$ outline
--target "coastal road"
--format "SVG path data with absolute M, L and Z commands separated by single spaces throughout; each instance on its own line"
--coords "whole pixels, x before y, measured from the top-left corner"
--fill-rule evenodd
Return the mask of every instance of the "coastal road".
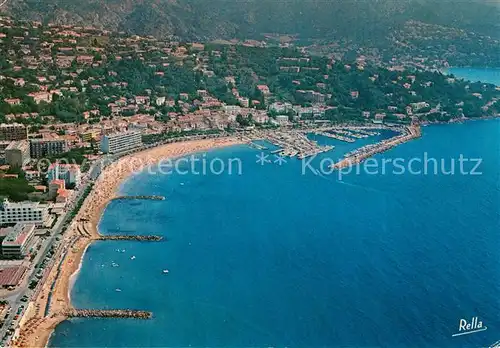
M 45 240 L 35 258 L 28 272 L 26 283 L 10 294 L 5 299 L 8 301 L 11 308 L 11 312 L 3 322 L 3 326 L 0 329 L 0 346 L 4 346 L 6 342 L 10 339 L 10 335 L 7 336 L 5 342 L 3 339 L 6 335 L 9 328 L 15 329 L 22 317 L 22 314 L 26 308 L 33 294 L 33 290 L 29 289 L 28 286 L 32 281 L 39 281 L 36 275 L 40 269 L 40 263 L 46 258 L 49 251 L 53 245 L 56 245 L 57 237 L 61 235 L 62 228 L 68 220 L 75 203 L 79 201 L 90 184 L 92 180 L 86 178 L 83 183 L 78 189 L 74 198 L 67 208 L 65 213 L 59 217 L 52 230 L 50 237 Z M 100 167 L 91 167 L 92 173 L 89 169 L 89 177 L 93 179 L 95 174 L 98 176 L 100 172 Z M 14 319 L 21 305 L 25 305 L 17 320 Z M 25 302 L 21 301 L 23 297 L 27 297 L 29 301 Z M 60 243 L 57 247 L 61 247 L 64 243 Z

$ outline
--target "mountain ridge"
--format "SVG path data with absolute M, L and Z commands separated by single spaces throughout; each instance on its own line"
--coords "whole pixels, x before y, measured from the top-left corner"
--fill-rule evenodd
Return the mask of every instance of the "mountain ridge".
M 198 0 L 91 0 L 85 2 L 76 2 L 69 0 L 8 0 L 2 10 L 16 17 L 65 24 L 89 25 L 104 29 L 115 30 L 141 35 L 152 35 L 157 37 L 174 36 L 182 40 L 205 41 L 216 39 L 247 38 L 260 38 L 261 34 L 270 32 L 288 34 L 297 34 L 302 38 L 347 38 L 357 42 L 364 42 L 378 40 L 384 38 L 390 30 L 403 26 L 406 21 L 413 19 L 430 23 L 451 26 L 499 37 L 500 27 L 498 23 L 499 5 L 498 1 L 477 0 L 464 3 L 460 1 L 412 0 L 402 0 L 397 2 L 389 0 L 358 0 L 340 1 L 309 0 L 305 1 L 295 0 L 278 1 L 272 0 L 246 0 L 242 1 L 214 0 L 210 1 Z

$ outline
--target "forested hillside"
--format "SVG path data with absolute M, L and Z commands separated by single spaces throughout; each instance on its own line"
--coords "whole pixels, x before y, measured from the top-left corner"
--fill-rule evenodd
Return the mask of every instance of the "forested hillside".
M 477 0 L 473 1 L 405 0 L 347 0 L 288 0 L 284 1 L 270 0 L 91 0 L 84 1 L 65 0 L 7 0 L 0 11 L 5 11 L 19 18 L 27 18 L 55 22 L 87 25 L 145 35 L 153 35 L 160 37 L 172 35 L 184 40 L 199 40 L 203 41 L 219 38 L 259 38 L 262 33 L 278 33 L 297 34 L 302 38 L 348 38 L 358 42 L 371 42 L 385 38 L 389 31 L 402 27 L 406 21 L 411 19 L 474 31 L 484 34 L 498 36 L 500 32 L 498 21 L 499 7 L 497 1 Z

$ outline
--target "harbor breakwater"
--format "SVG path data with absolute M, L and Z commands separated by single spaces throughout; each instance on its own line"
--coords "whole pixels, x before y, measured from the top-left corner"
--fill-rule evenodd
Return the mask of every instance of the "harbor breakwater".
M 406 127 L 402 134 L 389 139 L 383 141 L 377 144 L 368 145 L 357 150 L 351 155 L 336 163 L 332 165 L 332 169 L 338 170 L 358 164 L 362 162 L 368 158 L 373 156 L 379 153 L 382 153 L 400 144 L 404 143 L 421 136 L 421 130 L 420 126 L 416 125 L 411 125 L 413 126 Z
M 64 314 L 70 318 L 74 317 L 87 318 L 125 318 L 144 319 L 148 319 L 152 318 L 152 312 L 146 311 L 137 310 L 121 309 L 112 310 L 92 309 L 70 309 Z
M 152 242 L 157 242 L 162 240 L 163 238 L 162 236 L 152 235 L 129 235 L 131 236 L 125 235 L 100 235 L 100 236 L 96 238 L 96 240 L 107 241 L 123 241 L 127 240 L 131 241 Z
M 165 196 L 151 195 L 138 195 L 136 196 L 118 196 L 111 199 L 109 200 L 165 200 Z
M 163 240 L 163 236 L 153 235 L 104 235 L 98 234 L 97 236 L 93 236 L 89 231 L 89 227 L 87 227 L 85 223 L 77 225 L 77 230 L 82 236 L 86 238 L 90 238 L 94 240 L 107 241 L 128 241 L 151 242 L 157 242 Z

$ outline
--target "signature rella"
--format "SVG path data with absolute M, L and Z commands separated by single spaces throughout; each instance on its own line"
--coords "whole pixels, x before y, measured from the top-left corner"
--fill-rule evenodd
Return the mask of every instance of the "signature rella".
M 452 335 L 453 337 L 479 332 L 487 330 L 487 326 L 483 326 L 483 322 L 477 317 L 472 317 L 470 321 L 468 321 L 465 319 L 460 319 L 459 324 L 459 328 L 458 333 Z

